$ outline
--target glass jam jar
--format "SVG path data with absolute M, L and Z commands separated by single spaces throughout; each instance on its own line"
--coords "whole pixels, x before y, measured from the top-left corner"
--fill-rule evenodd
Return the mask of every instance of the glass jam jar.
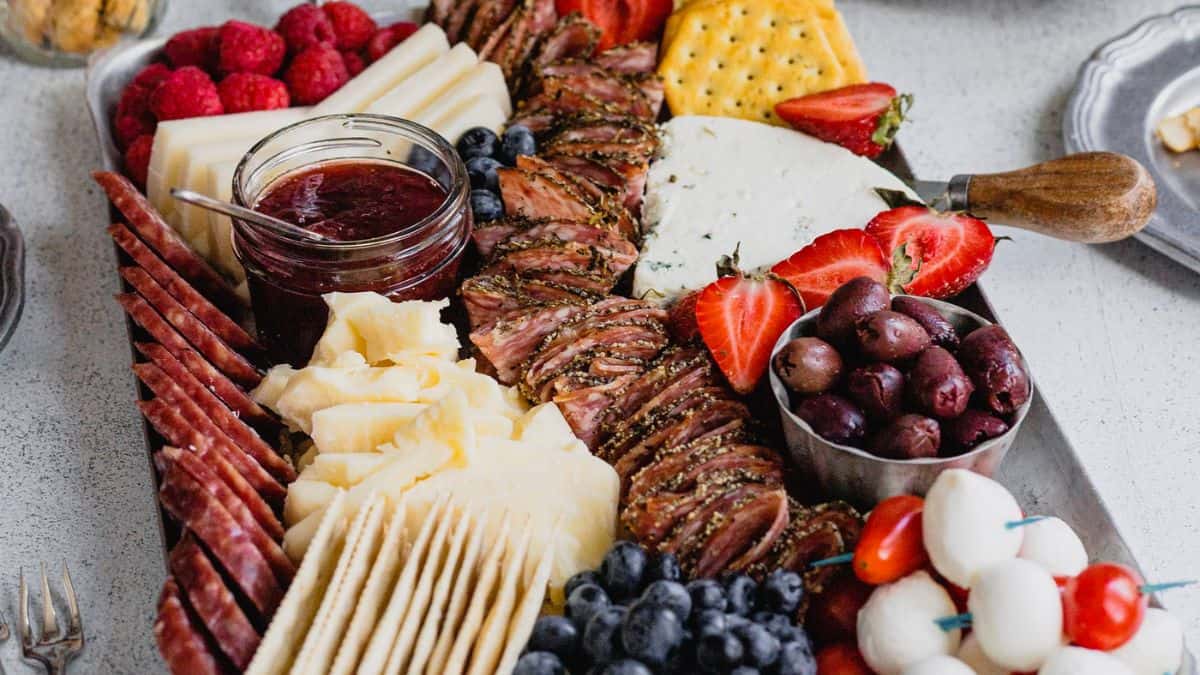
M 273 362 L 304 366 L 327 321 L 327 308 L 320 295 L 330 292 L 376 291 L 395 300 L 444 298 L 455 290 L 458 268 L 472 230 L 467 172 L 456 152 L 441 136 L 419 124 L 393 117 L 364 114 L 345 114 L 314 118 L 281 129 L 256 144 L 239 163 L 233 179 L 234 202 L 279 217 L 327 238 L 318 240 L 233 219 L 233 251 L 245 269 L 258 332 Z

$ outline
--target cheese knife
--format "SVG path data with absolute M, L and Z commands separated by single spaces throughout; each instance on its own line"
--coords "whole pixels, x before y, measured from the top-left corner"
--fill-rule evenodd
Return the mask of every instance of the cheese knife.
M 1070 155 L 1009 172 L 986 174 L 962 174 L 945 181 L 906 180 L 925 204 L 942 211 L 966 211 L 986 221 L 1028 230 L 1065 240 L 1087 243 L 1101 243 L 1121 240 L 1138 232 L 1147 224 L 1156 206 L 1156 187 L 1148 171 L 1133 158 L 1113 152 L 1088 152 Z M 900 166 L 901 158 L 885 158 L 880 164 Z

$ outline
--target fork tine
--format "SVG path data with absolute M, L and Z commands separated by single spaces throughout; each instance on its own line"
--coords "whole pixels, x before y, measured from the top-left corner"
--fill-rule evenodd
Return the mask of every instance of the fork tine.
M 63 577 L 64 593 L 68 606 L 69 613 L 68 622 L 69 637 L 82 637 L 82 623 L 76 595 L 70 575 L 68 567 L 64 560 L 63 565 Z
M 32 631 L 28 615 L 28 588 L 21 568 L 20 572 L 19 595 L 19 624 L 18 628 L 20 632 L 23 653 L 27 654 L 33 643 Z
M 42 595 L 43 622 L 41 636 L 41 640 L 45 641 L 57 639 L 61 637 L 58 627 L 56 614 L 46 572 L 45 563 L 40 563 Z

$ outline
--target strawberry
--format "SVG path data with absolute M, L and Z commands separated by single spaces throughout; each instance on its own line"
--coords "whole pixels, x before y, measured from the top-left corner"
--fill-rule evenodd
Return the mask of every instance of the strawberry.
M 678 299 L 668 310 L 667 326 L 672 336 L 678 343 L 689 343 L 699 335 L 699 329 L 696 322 L 696 303 L 702 291 L 698 290 L 689 292 Z
M 861 229 L 844 229 L 834 231 L 816 238 L 809 244 L 774 266 L 771 271 L 788 282 L 799 292 L 807 309 L 811 310 L 822 306 L 833 291 L 852 278 L 866 276 L 884 283 L 888 282 L 891 267 L 879 243 Z
M 775 113 L 796 129 L 825 141 L 838 144 L 859 155 L 874 158 L 890 146 L 912 102 L 911 94 L 898 95 L 893 87 L 880 82 L 854 85 L 791 99 L 776 104 Z
M 747 276 L 734 269 L 731 275 L 723 276 L 700 291 L 695 301 L 695 320 L 700 336 L 733 389 L 742 395 L 753 391 L 767 369 L 772 349 L 779 336 L 804 312 L 802 302 L 786 282 L 771 276 Z
M 996 240 L 986 223 L 965 213 L 941 213 L 922 206 L 903 206 L 879 213 L 866 227 L 866 232 L 875 238 L 884 250 L 892 251 L 894 261 L 898 256 L 910 258 L 916 274 L 912 279 L 899 283 L 904 291 L 910 294 L 936 298 L 945 298 L 958 294 L 976 281 L 990 264 Z

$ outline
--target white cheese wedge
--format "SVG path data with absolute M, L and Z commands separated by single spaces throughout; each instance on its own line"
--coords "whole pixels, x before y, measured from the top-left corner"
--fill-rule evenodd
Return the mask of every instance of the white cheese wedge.
M 233 162 L 234 166 L 259 139 L 255 137 L 245 137 L 216 143 L 204 143 L 187 148 L 184 152 L 179 180 L 173 187 L 179 187 L 204 193 L 208 183 L 208 169 L 215 164 L 225 162 Z M 190 239 L 202 237 L 207 238 L 212 246 L 208 215 L 210 211 L 194 205 L 172 200 L 176 202 L 174 206 L 177 227 L 181 234 Z M 232 194 L 232 178 L 228 190 Z
M 366 108 L 366 112 L 404 118 L 408 118 L 448 90 L 478 63 L 478 57 L 468 44 L 460 43 L 434 61 L 427 64 L 374 101 Z
M 377 61 L 373 63 L 342 87 L 313 108 L 313 116 L 358 112 L 365 110 L 368 106 L 415 72 L 447 52 L 450 47 L 444 31 L 435 24 L 427 23 Z
M 240 139 L 260 139 L 287 125 L 306 119 L 310 114 L 310 108 L 290 108 L 278 110 L 261 111 L 175 120 L 160 123 L 156 130 L 152 147 L 147 180 L 147 198 L 165 217 L 175 211 L 174 200 L 169 195 L 169 188 L 179 186 L 187 149 L 198 145 Z
M 877 187 L 904 191 L 915 197 L 897 177 L 873 162 L 843 148 L 789 129 L 744 120 L 703 116 L 679 116 L 662 125 L 663 143 L 659 159 L 650 166 L 643 210 L 647 231 L 634 278 L 633 295 L 667 303 L 688 290 L 701 288 L 715 279 L 715 263 L 739 247 L 741 269 L 749 271 L 771 266 L 812 241 L 815 237 L 838 229 L 862 227 L 888 206 L 872 191 Z
M 332 406 L 313 413 L 311 435 L 320 453 L 356 453 L 373 451 L 380 445 L 390 441 L 398 430 L 407 425 L 426 408 L 427 404 L 407 403 L 354 403 Z
M 432 101 L 417 112 L 412 119 L 421 124 L 431 127 L 443 119 L 449 119 L 454 112 L 462 108 L 474 98 L 485 96 L 490 98 L 499 105 L 506 117 L 512 114 L 511 101 L 503 74 L 499 66 L 489 60 L 478 63 L 443 95 Z
M 211 241 L 211 260 L 218 269 L 238 283 L 245 281 L 245 271 L 234 252 L 232 222 L 229 217 L 213 212 L 205 212 L 208 219 L 208 228 Z M 203 193 L 224 201 L 232 201 L 232 187 L 233 177 L 239 160 L 214 163 L 206 168 L 202 185 Z
M 508 118 L 503 109 L 490 96 L 483 95 L 472 99 L 459 109 L 451 112 L 448 116 L 432 124 L 432 128 L 454 145 L 466 130 L 476 127 L 486 127 L 498 133 Z

